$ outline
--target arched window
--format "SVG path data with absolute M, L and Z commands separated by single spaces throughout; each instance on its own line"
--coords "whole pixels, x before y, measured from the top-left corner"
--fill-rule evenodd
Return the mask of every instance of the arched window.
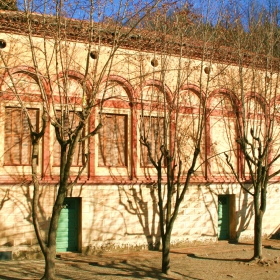
M 212 94 L 210 98 L 209 107 L 210 113 L 210 117 L 208 129 L 208 153 L 208 162 L 210 170 L 212 176 L 232 176 L 232 172 L 230 167 L 226 160 L 226 155 L 230 163 L 236 171 L 237 169 L 238 151 L 236 142 L 237 136 L 237 115 L 235 110 L 237 109 L 236 105 L 235 100 L 232 95 L 228 94 L 225 92 L 219 92 L 219 91 Z
M 22 108 L 17 107 L 7 106 L 5 109 L 5 127 L 4 150 L 4 165 L 31 165 L 31 149 L 32 149 L 30 133 L 27 117 Z M 36 131 L 38 131 L 39 117 L 39 109 L 31 108 L 27 108 L 30 119 L 32 124 Z
M 177 146 L 178 156 L 182 162 L 183 166 L 183 172 L 187 172 L 191 166 L 194 154 L 195 149 L 199 144 L 200 148 L 200 153 L 195 165 L 195 176 L 203 176 L 205 173 L 205 142 L 204 123 L 202 122 L 203 108 L 203 102 L 198 95 L 198 92 L 190 89 L 186 89 L 179 92 L 179 101 L 176 107 L 174 120 L 175 126 L 175 145 Z
M 270 144 L 270 151 L 269 149 L 270 155 L 270 161 L 273 162 L 271 172 L 274 172 L 280 170 L 280 158 L 276 158 L 280 155 L 280 96 L 277 96 L 273 101 L 272 99 L 272 103 L 270 106 L 270 114 L 271 118 L 270 120 L 271 130 L 272 128 L 271 136 L 272 140 Z
M 102 175 L 112 175 L 113 169 L 118 168 L 118 175 L 128 174 L 127 171 L 121 171 L 122 169 L 127 170 L 130 165 L 131 159 L 131 153 L 130 149 L 131 143 L 131 137 L 129 137 L 131 129 L 131 110 L 130 105 L 131 93 L 128 88 L 130 87 L 127 81 L 117 76 L 112 76 L 103 82 L 102 89 L 97 96 L 97 101 L 100 105 L 96 112 L 96 119 L 95 126 L 99 122 L 98 118 L 102 118 L 103 124 L 102 128 L 98 132 L 98 143 L 96 147 L 97 161 L 97 174 Z
M 258 157 L 258 149 L 261 142 L 262 148 L 264 143 L 267 139 L 267 125 L 265 111 L 266 109 L 264 100 L 260 96 L 256 94 L 249 94 L 245 100 L 244 108 L 245 110 L 245 120 L 243 123 L 244 127 L 243 128 L 243 135 L 242 135 L 245 140 L 245 146 L 246 152 L 251 158 Z M 244 164 L 244 170 L 245 176 L 250 176 L 248 164 Z M 245 158 L 242 159 L 245 160 Z
M 103 89 L 98 92 L 97 96 L 97 100 L 103 101 L 104 105 L 105 103 L 107 107 L 122 107 L 126 106 L 124 102 L 130 102 L 129 97 L 127 92 L 124 86 L 121 82 L 113 80 L 108 80 L 103 82 Z
M 1 92 L 2 90 L 2 97 L 6 100 L 17 100 L 19 99 L 26 102 L 42 102 L 42 93 L 39 86 L 38 81 L 34 73 L 22 70 L 17 71 L 10 73 L 10 75 L 7 74 L 2 83 Z
M 31 164 L 31 151 L 32 147 L 28 119 L 29 118 L 32 125 L 36 132 L 39 128 L 39 116 L 40 104 L 42 101 L 40 88 L 34 74 L 23 71 L 16 72 L 11 73 L 5 77 L 1 88 L 4 107 L 4 116 L 3 114 L 4 122 L 4 160 L 3 164 L 6 166 L 11 166 L 20 165 L 22 166 Z
M 52 91 L 53 104 L 52 102 L 53 110 L 53 117 L 52 115 L 53 122 L 57 122 L 60 126 L 61 134 L 64 140 L 68 140 L 70 131 L 74 131 L 78 125 L 81 119 L 80 114 L 82 108 L 87 102 L 87 89 L 83 86 L 82 82 L 79 77 L 74 76 L 66 74 L 66 75 L 57 80 L 53 84 Z M 52 136 L 53 142 L 51 154 L 52 154 L 52 165 L 56 167 L 60 166 L 61 154 L 61 148 L 59 143 L 55 134 L 55 130 L 53 127 Z M 84 162 L 85 148 L 85 142 L 79 142 L 74 153 L 74 157 L 72 162 L 72 166 L 82 166 Z M 83 135 L 86 133 L 83 131 Z
M 87 100 L 87 88 L 84 88 L 84 87 L 80 79 L 74 76 L 69 76 L 67 75 L 66 77 L 62 77 L 54 82 L 53 84 L 52 91 L 52 95 L 56 104 L 60 104 L 61 108 L 62 107 L 68 106 L 73 112 L 77 107 L 79 111 L 81 105 L 85 105 Z
M 142 88 L 141 101 L 141 112 L 139 116 L 139 122 L 138 122 L 140 138 L 145 142 L 149 144 L 150 156 L 149 155 L 147 146 L 143 145 L 140 145 L 140 161 L 141 167 L 153 167 L 151 160 L 151 158 L 156 162 L 158 161 L 161 155 L 160 147 L 163 145 L 167 147 L 169 143 L 169 139 L 170 115 L 164 114 L 164 109 L 165 105 L 167 106 L 164 94 L 159 86 L 152 85 L 148 85 Z

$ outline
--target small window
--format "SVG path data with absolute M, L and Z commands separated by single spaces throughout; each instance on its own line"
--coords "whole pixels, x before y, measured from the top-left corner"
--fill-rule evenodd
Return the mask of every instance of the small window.
M 204 71 L 208 76 L 210 74 L 211 70 L 211 68 L 210 67 L 206 67 L 205 66 Z
M 6 46 L 6 41 L 2 39 L 0 39 L 0 49 L 4 49 Z
M 61 111 L 57 111 L 57 117 L 60 118 L 63 124 L 61 128 L 63 131 L 62 133 L 65 141 L 69 136 L 68 133 L 69 129 L 73 130 L 78 126 L 80 119 L 78 115 L 75 112 L 71 111 L 68 115 L 65 111 L 62 118 L 61 117 Z M 79 142 L 76 147 L 72 163 L 72 166 L 82 166 L 84 163 L 84 142 Z M 53 166 L 60 166 L 61 154 L 61 147 L 59 143 L 56 138 L 55 132 L 54 131 L 54 135 L 53 156 Z M 84 131 L 83 134 L 84 136 Z
M 151 60 L 151 64 L 153 67 L 157 67 L 159 65 L 158 60 L 154 58 L 154 59 Z
M 91 51 L 90 53 L 90 57 L 94 60 L 96 60 L 98 57 L 98 52 L 96 51 Z
M 29 127 L 28 120 L 25 114 L 21 108 L 15 108 L 7 107 L 5 110 L 5 138 L 4 140 L 5 144 L 4 165 L 31 165 L 31 155 L 32 147 Z M 32 125 L 38 131 L 39 109 L 28 109 L 28 113 L 30 117 Z
M 122 167 L 127 166 L 127 141 L 128 143 L 127 134 L 127 115 L 105 114 L 105 122 L 102 128 L 99 133 L 98 167 L 99 166 L 118 167 Z

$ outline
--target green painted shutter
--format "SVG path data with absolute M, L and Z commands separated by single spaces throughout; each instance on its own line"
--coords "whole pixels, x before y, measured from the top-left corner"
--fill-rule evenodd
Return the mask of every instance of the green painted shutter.
M 56 241 L 57 248 L 57 252 L 78 251 L 78 245 L 79 223 L 79 214 L 80 202 L 79 198 L 65 198 L 63 208 L 60 215 Z
M 218 239 L 221 240 L 225 240 L 229 239 L 229 196 L 225 195 L 226 196 L 219 196 L 218 199 Z

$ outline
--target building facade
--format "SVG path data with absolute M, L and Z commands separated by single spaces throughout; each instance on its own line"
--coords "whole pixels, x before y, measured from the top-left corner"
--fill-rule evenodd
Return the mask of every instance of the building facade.
M 184 45 L 184 52 L 180 54 L 175 47 L 169 52 L 158 49 L 156 40 L 147 47 L 144 34 L 139 40 L 132 34 L 112 53 L 112 41 L 106 33 L 101 43 L 92 42 L 93 51 L 88 54 L 88 42 L 81 36 L 76 35 L 60 41 L 61 54 L 59 67 L 51 58 L 47 64 L 46 57 L 52 57 L 57 42 L 55 37 L 34 28 L 31 38 L 26 28 L 24 19 L 17 13 L 1 12 L 0 17 L 2 30 L 0 34 L 1 62 L 0 131 L 0 201 L 0 250 L 19 251 L 38 247 L 32 223 L 32 186 L 30 161 L 31 153 L 31 140 L 27 120 L 20 103 L 25 103 L 33 126 L 39 131 L 42 124 L 41 116 L 44 104 L 51 103 L 50 119 L 62 114 L 65 105 L 68 109 L 68 124 L 73 126 L 79 121 L 77 117 L 90 95 L 95 94 L 96 102 L 83 135 L 87 135 L 99 122 L 100 116 L 105 122 L 98 134 L 78 145 L 73 161 L 71 170 L 73 178 L 81 169 L 86 155 L 88 162 L 77 183 L 68 190 L 65 206 L 62 210 L 57 237 L 57 250 L 90 252 L 123 248 L 145 248 L 160 242 L 160 236 L 158 212 L 156 170 L 152 165 L 146 149 L 141 143 L 141 137 L 147 136 L 152 144 L 152 155 L 157 158 L 162 142 L 171 146 L 173 142 L 180 143 L 180 157 L 183 162 L 183 177 L 189 166 L 194 147 L 195 131 L 199 126 L 202 104 L 206 104 L 206 122 L 202 130 L 201 151 L 192 180 L 181 206 L 173 231 L 172 244 L 177 245 L 187 242 L 213 242 L 219 239 L 239 240 L 254 237 L 253 197 L 241 188 L 225 158 L 224 152 L 229 156 L 232 165 L 249 188 L 248 173 L 236 142 L 238 130 L 235 111 L 244 93 L 247 99 L 248 111 L 251 115 L 247 120 L 258 124 L 260 130 L 264 129 L 265 124 L 259 115 L 265 115 L 266 105 L 278 103 L 278 72 L 273 70 L 268 78 L 267 70 L 252 61 L 242 67 L 245 84 L 241 84 L 238 61 L 222 55 L 230 50 L 216 50 L 204 59 L 210 48 Z M 40 224 L 45 234 L 49 224 L 60 175 L 60 149 L 51 120 L 40 144 L 38 157 L 41 191 L 39 202 Z M 267 208 L 263 225 L 263 236 L 270 236 L 277 231 L 279 224 L 279 194 L 280 186 L 276 176 L 269 187 Z M 280 131 L 275 121 L 275 142 L 270 152 L 272 158 L 278 151 L 277 135 Z M 166 112 L 174 111 L 175 117 L 166 119 Z M 267 100 L 268 82 L 272 100 Z M 85 69 L 92 79 L 86 80 Z M 275 160 L 275 170 L 279 165 L 279 161 Z M 20 24 L 22 29 L 12 28 Z M 99 83 L 97 91 L 94 81 Z M 34 67 L 34 56 L 37 60 Z

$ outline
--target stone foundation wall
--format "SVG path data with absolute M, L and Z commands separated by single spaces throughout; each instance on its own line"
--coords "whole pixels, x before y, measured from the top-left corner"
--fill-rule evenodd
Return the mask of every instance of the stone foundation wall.
M 104 250 L 116 250 L 158 248 L 160 243 L 158 210 L 156 196 L 156 189 L 150 186 L 142 185 L 113 185 L 109 186 L 103 185 L 86 185 L 73 187 L 68 196 L 81 197 L 81 250 L 85 253 L 92 253 Z M 196 185 L 190 186 L 183 201 L 173 230 L 172 241 L 172 246 L 182 246 L 187 243 L 200 242 L 217 242 L 218 216 L 218 195 L 226 194 L 235 195 L 236 240 L 252 239 L 254 221 L 252 197 L 236 185 L 214 184 L 208 187 Z M 0 251 L 13 251 L 38 250 L 37 240 L 34 233 L 31 216 L 31 207 L 32 187 L 22 186 L 0 186 L 0 218 L 1 222 L 0 237 Z M 268 195 L 268 202 L 263 224 L 263 235 L 269 237 L 278 230 L 280 222 L 279 214 L 280 210 L 280 185 L 276 184 L 270 187 Z M 40 223 L 45 235 L 49 223 L 53 201 L 56 193 L 56 186 L 47 186 L 42 188 L 40 200 Z

